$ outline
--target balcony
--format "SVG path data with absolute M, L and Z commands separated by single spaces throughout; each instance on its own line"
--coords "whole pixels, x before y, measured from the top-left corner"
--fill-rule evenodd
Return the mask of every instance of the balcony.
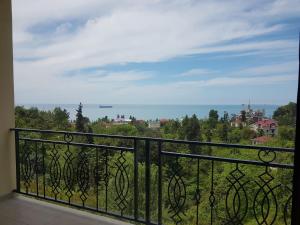
M 28 129 L 11 129 L 15 132 L 17 187 L 16 192 L 23 196 L 54 203 L 55 209 L 48 210 L 49 205 L 40 207 L 39 201 L 20 198 L 10 199 L 7 203 L 0 205 L 1 211 L 8 215 L 13 214 L 15 218 L 24 219 L 23 224 L 31 220 L 25 211 L 33 211 L 36 216 L 31 216 L 36 221 L 42 220 L 46 224 L 50 211 L 57 218 L 63 218 L 67 221 L 73 221 L 79 216 L 74 211 L 63 213 L 61 206 L 65 205 L 73 209 L 78 209 L 98 215 L 106 215 L 123 221 L 149 224 L 291 224 L 292 186 L 292 177 L 294 166 L 291 164 L 295 150 L 288 148 L 274 148 L 268 147 L 186 141 L 141 137 L 122 136 L 72 132 Z M 94 224 L 95 219 L 85 216 L 76 223 Z M 183 153 L 187 148 L 195 154 Z M 93 137 L 94 143 L 89 143 L 90 137 Z M 97 224 L 111 224 L 105 222 Z
M 299 190 L 299 152 L 288 148 L 277 148 L 177 140 L 142 137 L 135 137 L 58 131 L 21 129 L 9 129 L 14 127 L 14 87 L 11 0 L 0 0 L 0 181 L 0 225 L 29 224 L 60 224 L 64 225 L 75 224 L 126 224 L 130 223 L 141 224 L 183 224 L 274 225 L 299 225 L 300 217 L 296 210 L 300 207 Z M 296 139 L 296 149 L 299 149 L 299 139 Z M 298 119 L 299 117 L 299 100 L 298 102 Z M 89 141 L 92 136 L 94 141 Z
M 1 225 L 23 225 L 27 224 L 34 225 L 53 225 L 57 224 L 66 225 L 72 225 L 76 224 L 81 225 L 129 225 L 128 223 L 122 222 L 119 220 L 115 220 L 110 218 L 106 218 L 87 213 L 72 209 L 45 202 L 38 201 L 31 198 L 24 197 L 16 194 L 10 198 L 4 199 L 0 202 L 0 211 Z

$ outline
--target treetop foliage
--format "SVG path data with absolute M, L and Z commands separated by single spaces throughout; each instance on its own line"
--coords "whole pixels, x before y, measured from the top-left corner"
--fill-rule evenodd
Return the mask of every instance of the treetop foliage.
M 292 102 L 291 102 L 286 105 L 280 107 L 276 110 L 274 111 L 273 118 L 274 119 L 278 121 L 279 125 L 295 126 L 296 124 L 296 110 L 297 106 L 296 103 Z
M 77 110 L 75 121 L 71 121 L 69 113 L 64 109 L 58 107 L 51 111 L 42 111 L 37 108 L 31 108 L 27 109 L 22 106 L 17 106 L 15 110 L 16 116 L 16 127 L 43 129 L 62 130 L 94 133 L 115 134 L 135 136 L 143 136 L 176 139 L 197 141 L 218 142 L 252 144 L 251 140 L 255 137 L 265 135 L 262 133 L 253 131 L 249 126 L 241 127 L 234 127 L 230 125 L 228 113 L 224 111 L 224 115 L 220 118 L 217 110 L 210 110 L 208 119 L 198 119 L 196 115 L 190 117 L 186 116 L 182 119 L 172 119 L 165 122 L 161 125 L 160 129 L 152 129 L 148 127 L 147 121 L 138 120 L 134 119 L 130 124 L 115 125 L 107 116 L 92 122 L 83 115 L 83 105 L 80 103 Z M 289 103 L 288 105 L 280 107 L 274 112 L 273 118 L 279 121 L 278 135 L 273 138 L 272 145 L 277 146 L 293 146 L 295 134 L 295 113 L 296 103 Z M 92 137 L 89 141 L 89 143 L 93 143 Z M 193 152 L 195 149 L 190 148 Z

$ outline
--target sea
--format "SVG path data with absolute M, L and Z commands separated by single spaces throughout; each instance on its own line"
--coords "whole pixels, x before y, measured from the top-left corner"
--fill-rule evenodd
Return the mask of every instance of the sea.
M 182 119 L 185 115 L 191 116 L 194 114 L 196 114 L 198 118 L 202 119 L 207 118 L 210 110 L 213 109 L 218 111 L 220 117 L 224 114 L 225 110 L 229 115 L 234 114 L 238 114 L 241 110 L 246 109 L 247 105 L 178 105 L 149 105 L 127 104 L 113 104 L 111 108 L 99 108 L 100 104 L 83 104 L 83 115 L 87 117 L 92 121 L 96 121 L 98 118 L 102 118 L 106 116 L 111 119 L 117 118 L 117 115 L 124 115 L 126 119 L 133 115 L 137 119 L 145 120 L 166 119 Z M 60 107 L 67 110 L 70 114 L 70 119 L 74 121 L 76 114 L 77 104 L 17 104 L 20 106 L 24 106 L 25 108 L 36 107 L 40 110 L 47 111 L 52 110 L 56 107 Z M 273 113 L 280 105 L 258 104 L 254 104 L 250 106 L 254 110 L 265 110 L 266 117 L 271 117 Z

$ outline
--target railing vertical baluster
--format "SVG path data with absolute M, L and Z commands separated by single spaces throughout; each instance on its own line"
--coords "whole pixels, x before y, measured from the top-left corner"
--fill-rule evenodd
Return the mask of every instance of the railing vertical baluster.
M 72 158 L 70 151 L 70 146 L 68 141 L 67 144 L 68 142 L 67 147 L 67 153 L 66 151 L 67 155 L 67 158 L 64 160 L 68 161 L 64 163 L 71 163 L 71 156 Z M 69 190 L 67 190 L 68 194 L 68 202 L 69 206 L 71 204 L 72 190 L 71 191 L 72 187 L 71 186 L 73 185 L 68 185 L 67 189 Z M 67 166 L 66 169 L 68 168 Z M 68 183 L 70 184 L 69 181 Z M 70 177 L 69 178 L 70 180 Z
M 211 216 L 210 217 L 210 224 L 212 225 L 213 223 L 213 210 L 215 201 L 214 192 L 214 162 L 212 159 L 211 164 L 211 184 L 210 197 L 209 197 L 211 212 L 210 211 Z
M 21 173 L 22 173 L 22 177 L 24 177 L 24 183 L 26 191 L 26 194 L 28 194 L 29 185 L 31 177 L 30 178 L 31 170 L 31 162 L 29 162 L 29 166 L 28 164 L 28 160 L 30 161 L 30 156 L 26 154 L 30 154 L 28 152 L 27 145 L 28 147 L 28 141 L 25 141 L 24 145 L 23 150 L 24 153 L 22 154 L 21 159 L 23 166 Z M 29 170 L 29 175 L 28 173 Z
M 162 159 L 161 157 L 162 145 L 161 141 L 158 141 L 158 224 L 161 225 L 162 223 Z
M 36 141 L 35 144 L 35 167 L 36 183 L 36 193 L 38 197 L 39 195 L 39 189 L 38 184 L 39 186 L 38 177 L 38 149 L 37 151 L 38 147 L 38 143 Z
M 16 191 L 19 192 L 20 192 L 20 181 L 21 183 L 20 178 L 20 160 L 19 143 L 19 131 L 16 130 L 15 133 L 15 145 L 16 153 L 15 151 L 16 156 L 15 154 L 16 164 Z
M 98 148 L 94 149 L 96 150 L 96 172 L 95 170 L 96 174 L 96 182 L 95 180 L 96 186 L 96 208 L 98 211 L 99 207 L 99 186 L 98 188 L 99 182 L 99 152 L 98 154 L 99 150 Z
M 108 183 L 109 179 L 108 174 L 108 152 L 106 148 L 105 151 L 105 210 L 107 213 L 108 209 Z
M 44 198 L 46 198 L 46 179 L 45 174 L 46 176 L 45 172 L 46 174 L 45 162 L 45 158 L 46 148 L 45 150 L 44 145 L 42 142 L 42 156 L 43 172 L 43 186 Z
M 146 224 L 150 224 L 150 183 L 151 185 L 150 176 L 150 141 L 147 139 L 145 142 L 145 218 Z
M 196 221 L 197 225 L 199 224 L 199 212 L 200 196 L 200 161 L 201 160 L 197 159 L 197 182 L 196 197 L 195 195 L 196 199 L 196 203 L 197 205 L 196 212 L 197 210 L 196 215 L 197 213 L 196 217 Z
M 139 193 L 138 186 L 138 154 L 137 143 L 137 139 L 134 139 L 134 216 L 135 220 L 138 220 L 139 215 L 138 212 L 138 197 Z

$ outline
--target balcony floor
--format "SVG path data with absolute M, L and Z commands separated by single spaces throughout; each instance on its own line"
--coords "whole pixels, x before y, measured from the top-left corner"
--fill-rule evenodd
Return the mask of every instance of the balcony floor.
M 97 215 L 79 210 L 61 206 L 37 200 L 14 194 L 12 197 L 0 200 L 0 224 L 3 225 L 130 225 L 130 224 L 109 218 Z

